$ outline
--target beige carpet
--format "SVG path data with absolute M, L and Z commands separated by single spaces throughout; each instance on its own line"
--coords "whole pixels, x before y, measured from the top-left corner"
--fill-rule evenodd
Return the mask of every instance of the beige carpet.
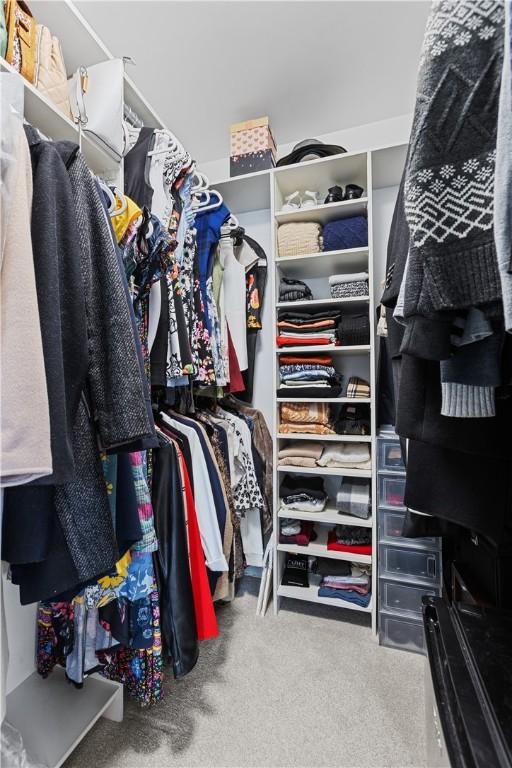
M 198 665 L 186 678 L 177 682 L 168 679 L 165 702 L 146 712 L 125 699 L 125 720 L 120 724 L 100 720 L 65 764 L 66 768 L 307 768 L 419 768 L 424 766 L 423 657 L 379 647 L 371 638 L 366 616 L 340 609 L 286 601 L 277 619 L 270 611 L 264 619 L 255 616 L 256 598 L 251 592 L 256 580 L 246 579 L 248 590 L 232 604 L 218 608 L 221 636 L 203 644 Z

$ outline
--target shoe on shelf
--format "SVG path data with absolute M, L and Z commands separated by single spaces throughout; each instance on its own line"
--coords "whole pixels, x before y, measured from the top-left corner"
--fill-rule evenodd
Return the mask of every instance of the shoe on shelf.
M 315 191 L 305 190 L 304 194 L 302 198 L 302 203 L 301 208 L 310 208 L 318 206 L 318 195 L 319 193 Z
M 362 197 L 364 190 L 363 188 L 355 184 L 347 184 L 345 191 L 345 195 L 344 199 L 347 200 L 357 199 Z
M 336 202 L 340 202 L 344 200 L 344 192 L 342 187 L 336 185 L 328 189 L 328 193 L 324 201 L 324 204 L 327 204 Z
M 288 212 L 298 210 L 301 206 L 301 197 L 300 193 L 297 189 L 296 191 L 285 197 L 285 202 L 282 207 L 281 212 Z

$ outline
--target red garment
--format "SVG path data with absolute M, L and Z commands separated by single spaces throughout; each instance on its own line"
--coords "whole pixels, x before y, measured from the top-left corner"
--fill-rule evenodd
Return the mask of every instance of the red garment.
M 190 570 L 196 622 L 198 640 L 210 639 L 218 636 L 219 632 L 210 589 L 197 519 L 195 504 L 187 468 L 182 452 L 178 451 L 181 472 L 184 484 L 185 505 L 187 518 L 187 526 Z
M 320 356 L 322 355 L 310 356 L 305 355 L 301 356 L 290 356 L 282 355 L 280 358 L 280 365 L 299 364 L 306 364 L 333 365 L 333 360 L 330 355 Z
M 276 342 L 278 346 L 294 346 L 317 345 L 327 345 L 331 346 L 333 345 L 337 346 L 339 342 L 332 342 L 330 339 L 313 337 L 293 338 L 278 336 L 276 338 Z
M 228 346 L 229 368 L 229 382 L 226 388 L 227 392 L 232 393 L 242 392 L 245 390 L 245 386 L 240 369 L 234 346 L 232 342 L 231 335 L 228 326 Z
M 327 549 L 337 551 L 350 553 L 364 555 L 372 555 L 372 548 L 371 544 L 367 545 L 344 545 L 337 542 L 335 530 L 330 530 L 328 536 Z

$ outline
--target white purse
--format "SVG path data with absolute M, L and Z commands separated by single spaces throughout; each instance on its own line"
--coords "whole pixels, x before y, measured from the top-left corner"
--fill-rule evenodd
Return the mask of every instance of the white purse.
M 115 159 L 121 160 L 125 149 L 125 132 L 123 126 L 123 104 L 124 65 L 122 59 L 113 59 L 87 67 L 81 66 L 70 80 L 70 101 L 73 117 L 80 126 L 83 132 L 90 135 Z

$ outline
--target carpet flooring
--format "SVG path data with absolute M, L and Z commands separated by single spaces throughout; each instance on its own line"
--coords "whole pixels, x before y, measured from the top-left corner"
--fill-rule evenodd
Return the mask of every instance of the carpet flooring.
M 181 681 L 167 680 L 165 702 L 147 712 L 125 698 L 125 715 L 122 724 L 100 719 L 65 764 L 67 768 L 297 768 L 425 768 L 423 681 L 423 657 L 380 647 L 369 635 L 368 616 L 327 606 L 285 601 L 277 618 L 270 609 L 265 618 L 256 617 L 255 579 L 246 579 L 241 595 L 231 604 L 218 607 L 220 637 L 202 644 L 199 662 L 193 671 Z

